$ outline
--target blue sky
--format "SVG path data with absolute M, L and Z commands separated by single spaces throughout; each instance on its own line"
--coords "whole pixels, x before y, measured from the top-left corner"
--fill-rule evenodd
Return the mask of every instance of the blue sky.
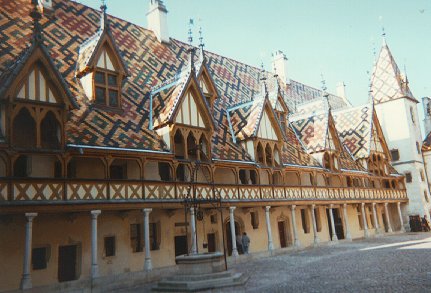
M 197 45 L 199 25 L 203 30 L 205 48 L 210 51 L 259 67 L 263 60 L 266 69 L 271 70 L 271 53 L 281 49 L 289 59 L 289 74 L 292 79 L 320 88 L 322 73 L 330 92 L 335 92 L 336 82 L 345 81 L 347 94 L 354 106 L 367 102 L 369 78 L 367 71 L 371 71 L 374 59 L 373 48 L 379 53 L 382 41 L 381 34 L 384 25 L 387 37 L 387 42 L 401 70 L 406 66 L 412 92 L 419 101 L 424 96 L 431 95 L 431 78 L 428 70 L 431 66 L 431 0 L 425 0 L 295 0 L 219 0 L 215 1 L 203 0 L 164 0 L 168 12 L 168 24 L 171 37 L 187 41 L 188 20 L 192 17 L 195 21 L 195 31 L 194 38 Z M 150 0 L 107 0 L 108 13 L 146 27 L 146 14 Z M 100 6 L 101 0 L 80 0 L 79 2 L 96 8 Z

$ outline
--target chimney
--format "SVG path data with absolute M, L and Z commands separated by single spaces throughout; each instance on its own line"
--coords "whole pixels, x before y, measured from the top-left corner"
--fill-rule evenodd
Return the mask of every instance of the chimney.
M 431 98 L 429 97 L 423 97 L 422 100 L 424 112 L 424 124 L 425 136 L 427 136 L 431 131 Z
M 38 0 L 38 3 L 40 10 L 44 15 L 48 17 L 52 16 L 54 11 L 53 9 L 53 5 L 52 0 Z
M 344 82 L 340 81 L 342 82 L 338 82 L 336 88 L 336 92 L 337 96 L 342 97 L 340 98 L 346 99 L 346 92 L 345 87 L 346 87 L 344 83 Z
M 273 54 L 273 65 L 272 63 L 275 72 L 281 79 L 281 80 L 287 84 L 290 84 L 290 79 L 288 75 L 288 67 L 287 60 L 288 60 L 286 56 L 282 51 L 278 50 Z
M 149 12 L 147 13 L 148 29 L 154 32 L 159 42 L 168 43 L 170 42 L 168 30 L 167 19 L 167 14 L 168 12 L 162 0 L 150 0 L 149 8 Z

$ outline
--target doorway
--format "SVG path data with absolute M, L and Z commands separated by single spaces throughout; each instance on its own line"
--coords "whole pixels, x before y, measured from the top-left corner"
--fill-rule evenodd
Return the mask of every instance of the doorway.
M 337 236 L 337 237 L 339 240 L 344 239 L 344 232 L 342 220 L 340 216 L 339 209 L 337 208 L 333 208 L 332 211 L 334 222 L 335 229 L 335 233 Z M 326 209 L 327 218 L 328 222 L 329 232 L 331 240 L 332 240 L 332 229 L 330 220 L 329 209 Z
M 58 267 L 58 278 L 59 282 L 63 282 L 75 280 L 77 279 L 77 257 L 78 245 L 69 245 L 65 246 L 59 246 Z
M 216 238 L 215 233 L 208 233 L 207 236 L 208 253 L 209 252 L 215 252 L 216 250 Z
M 232 238 L 231 234 L 230 221 L 227 221 L 225 225 L 226 237 L 228 253 L 229 256 L 232 255 Z M 242 234 L 239 223 L 236 220 L 235 222 L 235 231 L 237 236 Z M 238 238 L 237 240 L 237 249 L 239 254 L 241 254 L 243 253 L 242 249 L 242 245 L 240 248 L 238 244 Z
M 187 236 L 185 235 L 181 235 L 179 236 L 175 236 L 175 256 L 184 255 L 188 253 L 187 246 Z
M 287 247 L 287 241 L 285 225 L 285 221 L 279 221 L 278 224 L 279 235 L 280 241 L 280 247 L 283 248 Z
M 386 216 L 385 213 L 382 213 L 383 222 L 384 226 L 385 232 L 388 232 L 388 224 L 386 220 Z

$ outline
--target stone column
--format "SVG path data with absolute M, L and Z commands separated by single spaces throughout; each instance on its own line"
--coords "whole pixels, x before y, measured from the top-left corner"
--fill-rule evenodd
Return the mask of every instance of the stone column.
M 99 271 L 98 273 L 98 268 L 97 253 L 98 255 L 97 244 L 98 239 L 97 230 L 97 219 L 101 212 L 100 210 L 93 210 L 91 211 L 92 223 L 92 229 L 91 246 L 92 260 L 91 273 L 91 277 L 94 278 L 98 277 Z
M 190 216 L 191 234 L 191 240 L 192 244 L 191 249 L 191 254 L 197 254 L 196 237 L 196 231 L 195 214 L 195 210 L 192 206 L 192 208 L 190 208 Z
M 401 202 L 397 202 L 398 216 L 399 214 L 400 223 L 401 227 L 400 230 L 401 232 L 405 232 L 405 230 L 403 220 L 401 208 Z
M 274 248 L 273 245 L 272 233 L 271 229 L 270 216 L 270 206 L 266 206 L 265 208 L 266 222 L 267 227 L 268 245 L 268 249 L 271 253 L 272 252 Z
M 236 244 L 236 234 L 235 227 L 234 210 L 237 208 L 235 207 L 229 207 L 230 217 L 231 238 L 232 240 L 232 256 L 237 257 L 239 256 Z
M 365 210 L 365 203 L 361 203 L 361 207 L 362 217 L 364 232 L 364 237 L 367 238 L 369 237 L 369 233 L 368 228 L 366 217 Z
M 376 203 L 372 203 L 373 215 L 373 221 L 376 233 L 376 234 L 380 234 L 380 232 L 377 216 L 376 207 Z
M 348 222 L 347 205 L 348 204 L 343 204 L 343 212 L 344 220 L 345 232 L 345 236 L 346 240 L 347 240 L 351 241 L 352 239 L 350 231 L 349 223 Z
M 317 232 L 317 226 L 315 214 L 315 208 L 316 208 L 315 204 L 312 204 L 311 207 L 311 212 L 313 228 L 314 238 L 314 245 L 317 245 L 319 242 L 319 240 Z
M 334 205 L 330 204 L 329 209 L 330 222 L 332 231 L 332 237 L 331 237 L 333 242 L 337 242 L 338 240 L 335 229 L 334 221 L 333 217 L 333 213 L 332 208 L 333 210 L 333 206 Z
M 149 230 L 149 215 L 152 210 L 152 208 L 146 208 L 142 210 L 144 214 L 144 234 L 145 252 L 144 271 L 151 271 L 152 269 L 152 262 L 151 258 L 150 249 L 151 243 L 150 245 Z
M 23 272 L 20 287 L 21 290 L 32 288 L 32 284 L 30 272 L 31 259 L 32 239 L 32 227 L 33 219 L 39 214 L 35 213 L 25 213 L 26 218 L 25 237 L 25 247 L 23 265 Z
M 390 219 L 388 211 L 388 203 L 384 203 L 385 212 L 385 216 L 388 228 L 388 233 L 392 233 L 393 231 L 391 226 Z
M 298 237 L 296 222 L 296 217 L 295 213 L 296 205 L 292 205 L 291 208 L 292 225 L 294 236 L 294 246 L 296 247 L 300 247 L 301 245 L 299 240 Z

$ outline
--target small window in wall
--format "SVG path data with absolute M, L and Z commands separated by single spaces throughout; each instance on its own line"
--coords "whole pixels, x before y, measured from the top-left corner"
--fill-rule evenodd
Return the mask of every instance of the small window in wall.
M 416 141 L 416 146 L 418 155 L 419 154 L 421 154 L 421 151 L 419 142 Z
M 150 250 L 159 250 L 160 244 L 160 222 L 156 223 L 150 223 L 149 226 L 150 233 L 149 237 L 150 243 Z
M 217 215 L 216 214 L 212 214 L 210 217 L 210 220 L 211 224 L 217 224 Z
M 406 172 L 405 175 L 406 181 L 407 183 L 411 183 L 412 181 L 412 176 L 411 172 Z
M 143 244 L 142 225 L 140 224 L 131 224 L 130 227 L 130 238 L 132 250 L 134 252 L 142 252 L 143 250 Z
M 108 257 L 115 256 L 116 247 L 115 242 L 115 236 L 109 236 L 104 238 L 104 246 L 105 256 Z
M 35 270 L 39 270 L 46 269 L 47 267 L 48 260 L 49 254 L 49 247 L 45 247 L 33 248 L 32 251 L 32 269 Z
M 251 218 L 251 224 L 253 228 L 254 229 L 258 229 L 259 225 L 259 222 L 258 213 L 254 211 L 252 212 L 250 212 Z
M 397 149 L 393 149 L 389 152 L 391 152 L 392 161 L 398 161 L 400 159 L 399 150 Z
M 306 233 L 306 234 L 310 232 L 309 222 L 308 219 L 307 214 L 305 209 L 301 209 L 301 217 L 302 225 L 304 233 Z

